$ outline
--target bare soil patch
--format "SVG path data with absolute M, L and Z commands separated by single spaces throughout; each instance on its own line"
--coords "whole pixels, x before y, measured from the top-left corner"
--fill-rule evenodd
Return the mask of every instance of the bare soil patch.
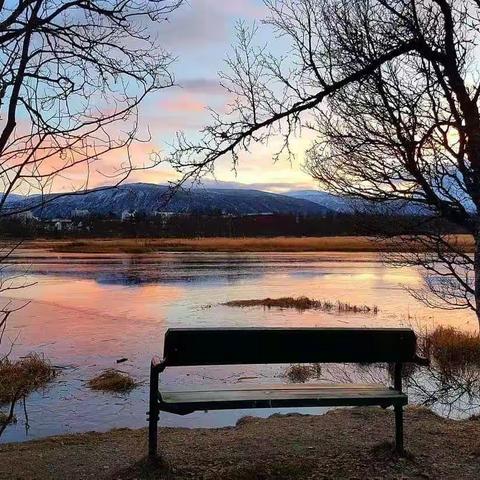
M 407 458 L 400 458 L 393 453 L 391 443 L 394 432 L 393 412 L 374 408 L 358 408 L 345 410 L 335 410 L 321 416 L 275 415 L 266 420 L 246 417 L 234 427 L 215 429 L 195 429 L 161 428 L 159 432 L 159 443 L 164 463 L 151 468 L 145 461 L 147 430 L 116 430 L 105 433 L 93 433 L 56 437 L 27 443 L 0 445 L 0 479 L 120 479 L 233 479 L 237 480 L 302 479 L 480 479 L 480 420 L 455 421 L 443 419 L 424 409 L 408 408 L 406 415 L 406 444 L 408 452 Z

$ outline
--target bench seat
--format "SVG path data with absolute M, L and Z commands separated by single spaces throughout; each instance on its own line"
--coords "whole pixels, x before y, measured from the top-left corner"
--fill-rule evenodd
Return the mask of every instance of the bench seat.
M 235 385 L 211 385 L 195 386 L 173 390 L 161 389 L 159 406 L 161 411 L 184 415 L 195 411 L 212 410 L 254 408 L 311 407 L 326 406 L 349 406 L 376 405 L 384 407 L 405 405 L 409 402 L 406 394 L 381 385 L 369 384 L 237 384 Z

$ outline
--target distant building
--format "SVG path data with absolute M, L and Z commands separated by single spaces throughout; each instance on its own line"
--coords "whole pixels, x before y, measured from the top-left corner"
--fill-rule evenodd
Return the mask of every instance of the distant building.
M 18 220 L 23 224 L 25 224 L 35 219 L 34 215 L 33 214 L 29 209 L 28 211 L 20 212 L 14 214 L 13 213 L 11 217 Z
M 90 214 L 89 210 L 85 209 L 75 209 L 71 211 L 71 217 L 74 218 L 83 218 L 89 216 Z
M 254 213 L 247 213 L 241 216 L 252 217 L 259 217 L 272 216 L 277 215 L 273 212 L 258 212 Z
M 172 217 L 178 215 L 178 213 L 176 212 L 172 212 L 166 211 L 168 212 L 162 211 L 155 211 L 153 214 L 153 216 L 157 217 L 166 218 Z
M 71 231 L 73 228 L 73 223 L 71 219 L 52 219 L 47 222 L 50 228 L 55 231 L 59 232 L 62 231 Z
M 136 213 L 136 211 L 134 211 L 124 210 L 121 215 L 121 220 L 122 222 L 131 220 L 135 219 Z

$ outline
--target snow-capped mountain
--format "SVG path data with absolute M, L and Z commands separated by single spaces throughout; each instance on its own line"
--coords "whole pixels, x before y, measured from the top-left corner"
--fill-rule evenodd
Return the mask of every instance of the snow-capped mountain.
M 394 213 L 398 215 L 428 215 L 430 212 L 427 207 L 413 203 L 402 201 L 393 201 L 381 204 L 375 203 L 365 200 L 356 200 L 346 197 L 341 196 L 318 190 L 296 190 L 285 193 L 285 195 L 295 198 L 309 201 L 323 206 L 334 212 L 347 214 L 356 212 L 375 213 Z
M 317 203 L 302 199 L 255 190 L 195 188 L 177 191 L 173 196 L 171 191 L 167 186 L 142 183 L 120 185 L 116 188 L 102 189 L 94 189 L 82 195 L 69 195 L 57 198 L 55 194 L 45 195 L 46 204 L 41 207 L 36 207 L 39 203 L 39 196 L 24 197 L 22 201 L 15 197 L 14 204 L 16 210 L 20 202 L 33 209 L 35 216 L 46 219 L 57 218 L 70 218 L 77 212 L 87 212 L 91 214 L 111 215 L 120 217 L 125 211 L 143 213 L 149 216 L 158 212 L 183 213 L 218 213 L 240 215 L 273 213 L 285 214 L 324 215 L 330 210 Z
M 292 190 L 284 194 L 287 196 L 299 199 L 307 200 L 325 207 L 337 213 L 351 213 L 354 211 L 354 207 L 352 203 L 349 199 L 326 192 L 318 190 Z

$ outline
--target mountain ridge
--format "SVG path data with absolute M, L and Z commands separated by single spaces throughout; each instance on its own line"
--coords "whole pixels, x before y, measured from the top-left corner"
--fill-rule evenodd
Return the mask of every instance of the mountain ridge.
M 45 206 L 35 207 L 40 201 L 39 195 L 27 196 L 22 199 L 17 196 L 8 203 L 12 209 L 31 207 L 33 214 L 40 219 L 65 218 L 72 218 L 76 212 L 87 212 L 90 214 L 120 216 L 125 212 L 135 212 L 150 215 L 161 213 L 179 214 L 186 213 L 214 213 L 236 215 L 275 214 L 297 214 L 322 216 L 331 213 L 329 209 L 317 203 L 284 195 L 252 189 L 192 188 L 177 191 L 170 199 L 171 190 L 168 186 L 145 183 L 132 183 L 110 188 L 97 188 L 80 195 L 67 195 L 56 198 L 59 194 L 44 194 Z

